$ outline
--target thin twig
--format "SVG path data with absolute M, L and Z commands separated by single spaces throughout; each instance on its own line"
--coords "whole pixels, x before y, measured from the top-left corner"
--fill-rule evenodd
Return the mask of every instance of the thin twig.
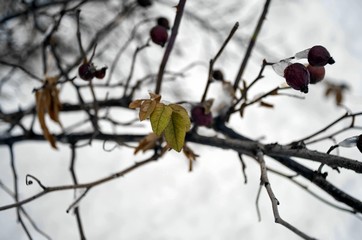
M 147 43 L 141 46 L 137 47 L 133 55 L 132 60 L 131 66 L 130 70 L 129 75 L 126 81 L 123 94 L 123 97 L 127 97 L 126 96 L 130 81 L 132 78 L 134 72 L 135 64 L 138 53 L 144 49 L 149 46 L 149 41 L 147 41 Z
M 14 196 L 15 202 L 19 202 L 18 182 L 18 178 L 15 163 L 15 158 L 12 144 L 8 145 L 10 153 L 10 157 L 11 163 L 10 163 L 13 175 L 14 187 Z M 21 225 L 28 238 L 31 240 L 32 238 L 32 237 L 23 220 L 20 213 L 20 206 L 17 206 L 16 209 L 17 216 L 17 220 Z
M 256 198 L 255 202 L 256 208 L 258 219 L 259 223 L 261 220 L 261 214 L 259 205 L 259 201 L 262 188 L 263 184 L 262 186 L 262 182 L 260 182 Z
M 263 184 L 266 189 L 272 204 L 273 213 L 275 220 L 275 222 L 280 224 L 287 228 L 296 234 L 304 239 L 309 240 L 314 240 L 315 238 L 309 236 L 295 227 L 289 223 L 282 219 L 279 213 L 278 206 L 280 204 L 275 195 L 271 187 L 271 185 L 269 181 L 267 173 L 267 168 L 264 159 L 264 154 L 260 151 L 258 151 L 256 157 L 260 165 L 261 177 L 261 184 L 262 186 Z
M 246 168 L 246 165 L 243 159 L 242 154 L 238 153 L 238 156 L 241 164 L 243 176 L 244 176 L 244 184 L 247 184 L 247 179 L 246 170 L 245 172 Z
M 259 33 L 261 29 L 263 23 L 266 17 L 271 0 L 266 0 L 263 10 L 263 11 L 258 21 L 257 25 L 251 38 L 249 42 L 249 44 L 242 62 L 235 80 L 233 88 L 235 92 L 237 88 L 238 89 L 239 84 L 245 69 L 247 65 L 249 58 L 250 60 L 251 53 L 255 44 Z
M 219 57 L 230 40 L 238 28 L 240 23 L 236 22 L 230 32 L 228 36 L 223 43 L 221 47 L 213 59 L 210 59 L 209 66 L 208 78 L 203 95 L 202 94 L 201 102 L 204 102 L 206 99 L 207 93 L 210 85 L 212 81 L 212 77 L 213 67 L 215 63 Z
M 285 178 L 289 180 L 295 184 L 300 187 L 308 193 L 310 194 L 317 199 L 326 204 L 332 207 L 341 211 L 347 212 L 353 214 L 357 214 L 355 210 L 342 207 L 327 200 L 317 194 L 309 189 L 308 186 L 302 184 L 294 179 L 296 175 L 292 176 L 287 175 L 280 172 L 274 169 L 271 169 L 269 166 L 266 170 L 273 173 L 277 175 Z
M 97 186 L 102 184 L 119 178 L 131 172 L 140 167 L 157 160 L 159 158 L 159 154 L 155 154 L 148 159 L 138 162 L 133 165 L 123 170 L 106 177 L 91 182 L 80 184 L 74 185 L 66 185 L 50 187 L 46 187 L 41 184 L 40 180 L 33 176 L 28 174 L 27 177 L 27 185 L 31 184 L 29 178 L 34 179 L 44 190 L 30 197 L 14 203 L 0 207 L 0 211 L 6 210 L 11 208 L 18 207 L 35 200 L 47 194 L 52 192 L 69 190 L 89 188 Z
M 155 91 L 156 94 L 160 94 L 163 77 L 166 66 L 167 63 L 170 55 L 173 48 L 181 21 L 185 4 L 186 4 L 186 0 L 180 0 L 176 8 L 177 9 L 173 27 L 172 26 L 172 30 L 170 38 L 166 47 L 166 49 L 161 62 L 158 73 Z
M 24 67 L 20 65 L 12 63 L 9 63 L 2 60 L 0 60 L 0 64 L 8 66 L 15 68 L 17 68 L 21 70 L 26 74 L 32 78 L 38 81 L 39 82 L 43 82 L 43 79 L 37 76 L 28 70 Z
M 76 152 L 75 143 L 74 143 L 70 145 L 71 151 L 71 161 L 70 165 L 69 170 L 71 172 L 72 180 L 73 178 L 73 182 L 76 186 L 78 183 L 78 182 L 75 169 L 76 156 Z M 79 206 L 74 207 L 74 211 L 76 218 L 78 228 L 80 236 L 81 239 L 84 240 L 86 239 L 82 223 L 79 210 Z M 77 201 L 68 208 L 67 212 L 79 202 L 81 198 Z M 82 194 L 84 196 L 85 194 L 86 193 Z

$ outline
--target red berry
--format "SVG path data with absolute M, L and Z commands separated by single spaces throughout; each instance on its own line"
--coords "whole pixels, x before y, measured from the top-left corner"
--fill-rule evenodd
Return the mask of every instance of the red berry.
M 163 17 L 159 17 L 157 20 L 157 25 L 159 25 L 165 27 L 166 29 L 170 29 L 169 22 L 167 18 Z
M 104 78 L 106 73 L 107 67 L 103 67 L 103 68 L 96 70 L 94 76 L 95 74 L 95 77 L 99 79 L 103 79 Z
M 93 79 L 94 75 L 96 70 L 93 64 L 94 63 L 83 63 L 78 69 L 78 74 L 81 79 L 85 80 L 89 80 Z
M 191 113 L 191 117 L 196 126 L 211 126 L 213 118 L 211 112 L 207 113 L 205 113 L 205 108 L 202 106 L 196 106 L 192 109 Z
M 215 80 L 224 81 L 224 77 L 222 71 L 220 70 L 215 70 L 212 72 L 212 76 Z
M 320 67 L 316 67 L 311 65 L 308 65 L 307 68 L 310 74 L 310 83 L 313 84 L 317 83 L 324 79 L 325 74 L 325 70 L 324 66 Z
M 137 0 L 137 3 L 142 7 L 146 7 L 144 8 L 151 6 L 152 5 L 152 1 L 150 0 Z
M 310 81 L 310 75 L 307 69 L 303 64 L 299 63 L 294 63 L 285 68 L 284 72 L 284 76 L 288 85 L 294 89 L 299 90 L 304 93 L 308 93 L 308 85 Z
M 328 63 L 329 64 L 333 64 L 335 63 L 334 59 L 330 56 L 330 54 L 326 48 L 322 46 L 318 45 L 316 45 L 311 48 L 308 53 L 308 62 L 313 66 L 324 66 Z
M 168 33 L 166 28 L 162 26 L 158 25 L 154 27 L 153 27 L 150 32 L 151 40 L 155 43 L 163 47 L 167 41 L 168 39 Z

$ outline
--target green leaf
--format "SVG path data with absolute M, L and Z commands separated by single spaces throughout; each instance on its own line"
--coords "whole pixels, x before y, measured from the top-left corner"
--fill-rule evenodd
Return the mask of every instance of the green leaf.
M 179 114 L 180 114 L 183 119 L 184 123 L 185 121 L 186 131 L 190 130 L 191 124 L 190 118 L 185 108 L 180 105 L 176 104 L 171 104 L 169 105 L 173 110 L 173 111 Z
M 184 145 L 185 137 L 186 133 L 189 128 L 189 118 L 186 120 L 184 115 L 177 111 L 173 111 L 171 117 L 167 126 L 164 131 L 166 143 L 167 142 L 171 148 L 179 152 L 180 152 Z
M 150 119 L 153 132 L 157 135 L 160 136 L 165 129 L 168 125 L 173 111 L 171 107 L 158 102 L 154 110 L 150 116 Z

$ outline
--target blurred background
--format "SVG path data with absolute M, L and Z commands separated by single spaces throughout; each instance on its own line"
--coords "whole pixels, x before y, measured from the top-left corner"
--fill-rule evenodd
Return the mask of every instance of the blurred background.
M 240 162 L 235 152 L 190 143 L 189 145 L 199 156 L 195 162 L 193 172 L 188 172 L 188 160 L 184 155 L 172 151 L 158 161 L 143 167 L 123 177 L 92 189 L 79 205 L 85 233 L 87 239 L 147 239 L 151 240 L 206 239 L 300 239 L 296 235 L 274 222 L 270 200 L 266 192 L 262 191 L 259 203 L 263 221 L 258 221 L 255 203 L 260 181 L 259 165 L 253 160 L 246 158 L 248 183 L 244 184 Z M 308 95 L 291 90 L 287 92 L 298 97 L 281 96 L 268 98 L 268 102 L 275 106 L 271 109 L 254 106 L 247 109 L 243 118 L 236 116 L 230 119 L 229 126 L 244 135 L 270 143 L 276 142 L 284 144 L 311 134 L 344 114 L 347 108 L 355 113 L 361 111 L 362 89 L 361 81 L 362 73 L 362 33 L 360 28 L 362 3 L 356 0 L 322 0 L 318 1 L 296 0 L 273 0 L 243 78 L 248 84 L 258 75 L 263 59 L 275 62 L 315 45 L 324 45 L 336 61 L 335 65 L 327 65 L 325 81 L 310 87 Z M 239 22 L 239 28 L 214 67 L 222 70 L 227 80 L 233 81 L 236 75 L 250 38 L 266 1 L 188 1 L 173 52 L 169 61 L 161 94 L 165 101 L 200 101 L 207 79 L 209 60 L 216 54 L 235 22 Z M 96 34 L 132 1 L 87 1 L 81 6 L 80 23 L 83 45 L 90 57 L 92 51 L 91 44 L 94 39 L 98 43 L 94 60 L 96 66 L 109 66 L 105 81 L 118 82 L 128 78 L 134 50 L 148 41 L 150 29 L 158 16 L 165 16 L 173 23 L 177 1 L 154 0 L 152 7 L 133 9 L 120 17 L 115 25 L 100 34 Z M 269 174 L 270 181 L 280 204 L 279 208 L 281 216 L 295 226 L 318 239 L 360 239 L 362 235 L 362 221 L 354 215 L 340 211 L 321 202 L 293 183 L 276 175 Z M 4 21 L 5 17 L 21 11 L 25 5 L 33 1 L 4 1 L 0 2 L 0 45 L 2 61 L 20 61 L 37 76 L 43 75 L 42 54 L 36 49 L 54 25 L 54 15 L 61 7 L 56 5 L 36 11 L 38 18 L 29 15 L 21 21 L 16 19 Z M 21 142 L 14 146 L 15 157 L 19 181 L 19 199 L 29 197 L 41 190 L 37 185 L 25 186 L 25 174 L 33 174 L 47 186 L 73 184 L 69 169 L 71 153 L 69 146 L 58 144 L 58 150 L 52 150 L 47 142 Z M 51 193 L 24 206 L 39 228 L 53 239 L 78 239 L 79 235 L 74 214 L 65 212 L 75 197 L 73 190 Z M 125 168 L 148 156 L 120 146 L 109 152 L 104 151 L 102 142 L 93 141 L 92 145 L 77 149 L 76 169 L 79 183 L 93 181 Z M 33 89 L 42 85 L 20 71 L 12 71 L 7 65 L 1 65 L 0 102 L 3 113 L 34 105 Z M 60 50 L 65 66 L 69 66 L 69 76 L 76 76 L 79 53 L 75 15 L 66 14 L 53 38 Z M 150 46 L 138 53 L 132 83 L 148 74 L 156 74 L 165 49 L 150 42 Z M 340 174 L 329 170 L 329 180 L 358 199 L 362 199 L 361 176 L 347 170 Z M 29 239 L 16 221 L 16 209 L 0 212 L 0 239 Z M 251 92 L 256 96 L 284 83 L 284 79 L 267 66 L 264 77 Z M 7 146 L 0 146 L 0 182 L 9 187 L 14 186 L 10 164 L 10 154 Z M 137 123 L 132 126 L 116 127 L 105 124 L 101 128 L 117 133 L 148 133 L 151 129 L 148 123 Z M 333 97 L 326 97 L 327 82 L 348 87 L 343 99 L 343 106 L 337 106 Z M 121 122 L 132 121 L 136 116 L 135 111 L 112 109 L 110 115 Z M 118 97 L 124 93 L 121 86 L 111 90 L 99 88 L 96 93 L 100 99 Z M 70 85 L 64 84 L 60 94 L 61 101 L 76 102 L 76 94 Z M 155 88 L 152 78 L 135 91 L 135 98 L 144 98 Z M 85 117 L 84 113 L 78 114 L 66 113 L 60 116 L 66 128 Z M 340 155 L 357 160 L 361 160 L 361 153 L 355 148 L 338 150 Z M 327 141 L 309 146 L 325 153 L 334 142 Z M 219 86 L 213 84 L 207 97 L 223 99 Z M 47 70 L 49 77 L 57 72 L 56 61 L 49 56 Z M 271 159 L 266 159 L 268 166 L 286 173 L 293 173 Z M 0 188 L 0 206 L 12 203 L 13 199 Z M 336 137 L 337 142 L 360 133 L 356 131 L 348 131 Z M 333 200 L 308 182 L 299 180 L 311 189 L 327 199 Z M 201 127 L 198 133 L 213 137 L 214 131 Z M 315 170 L 319 165 L 302 159 L 300 162 Z M 34 239 L 46 239 L 31 228 Z M 88 89 L 82 91 L 86 99 L 93 99 Z M 59 126 L 49 124 L 53 132 L 61 132 Z M 84 124 L 78 131 L 91 129 L 91 125 Z M 3 122 L 0 126 L 1 132 L 8 127 Z M 119 61 L 113 66 L 117 54 L 121 54 Z M 39 5 L 55 1 L 36 1 Z M 107 143 L 106 148 L 112 148 L 115 144 Z M 338 127 L 347 126 L 349 122 L 343 122 Z M 25 124 L 31 124 L 30 118 L 25 120 Z M 35 123 L 35 129 L 41 131 L 39 125 Z M 81 86 L 83 80 L 75 79 Z M 72 6 L 82 1 L 73 1 Z

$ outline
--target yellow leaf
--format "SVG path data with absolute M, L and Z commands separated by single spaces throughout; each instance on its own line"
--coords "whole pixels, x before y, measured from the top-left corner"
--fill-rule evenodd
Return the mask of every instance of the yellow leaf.
M 185 119 L 183 115 L 176 111 L 173 111 L 171 117 L 167 126 L 164 131 L 165 139 L 169 146 L 173 149 L 179 152 L 180 152 L 184 145 L 185 138 L 188 125 L 189 124 Z
M 171 107 L 174 112 L 176 112 L 182 116 L 180 117 L 182 117 L 185 124 L 186 130 L 187 132 L 191 127 L 191 123 L 190 118 L 185 108 L 180 105 L 176 104 L 170 104 L 169 106 Z
M 150 117 L 151 124 L 153 132 L 159 136 L 160 136 L 165 129 L 169 123 L 173 110 L 170 106 L 165 105 L 161 103 L 157 103 L 155 108 Z

